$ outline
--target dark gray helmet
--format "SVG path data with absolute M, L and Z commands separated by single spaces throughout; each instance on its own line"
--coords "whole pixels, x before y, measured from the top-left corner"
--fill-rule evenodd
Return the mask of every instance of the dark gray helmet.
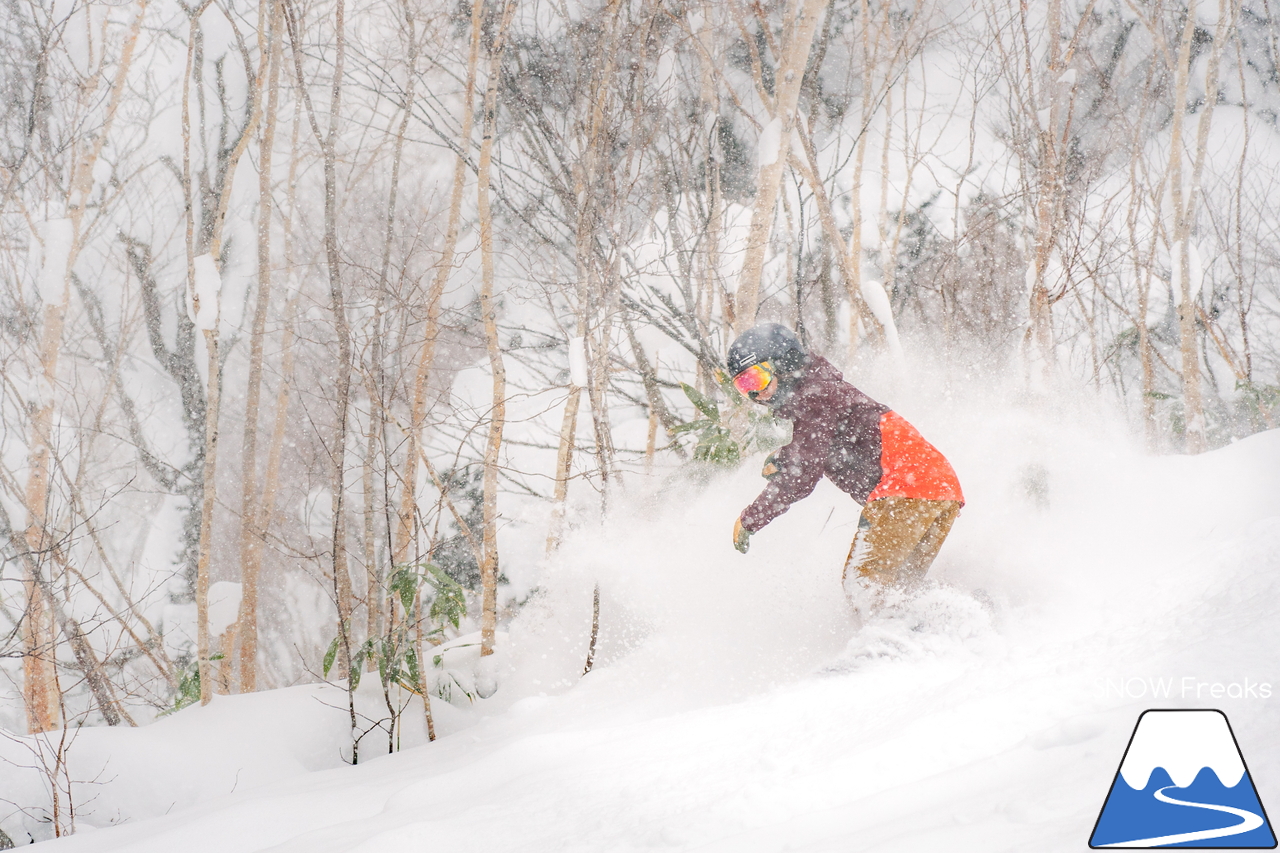
M 770 362 L 777 374 L 797 374 L 809 359 L 797 336 L 784 326 L 774 323 L 767 323 L 756 326 L 740 335 L 730 346 L 727 358 L 727 367 L 730 378 L 754 365 L 766 361 Z

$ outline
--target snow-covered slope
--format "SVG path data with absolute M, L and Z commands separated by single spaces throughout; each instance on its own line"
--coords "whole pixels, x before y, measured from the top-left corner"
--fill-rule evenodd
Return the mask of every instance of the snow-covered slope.
M 856 521 L 856 506 L 827 485 L 757 536 L 745 558 L 728 545 L 732 518 L 760 486 L 751 469 L 701 487 L 676 476 L 618 499 L 605 527 L 576 530 L 543 575 L 542 594 L 511 624 L 508 671 L 497 694 L 444 726 L 451 733 L 433 743 L 350 767 L 284 755 L 257 764 L 235 792 L 229 774 L 201 776 L 209 766 L 268 754 L 255 748 L 188 758 L 190 777 L 206 779 L 197 795 L 176 797 L 172 813 L 54 841 L 51 850 L 80 851 L 468 851 L 808 851 L 1083 850 L 1140 711 L 1150 707 L 1219 707 L 1228 714 L 1264 805 L 1280 795 L 1280 469 L 1280 431 L 1267 432 L 1201 457 L 1152 457 L 1106 429 L 1024 414 L 919 415 L 902 408 L 956 463 L 969 501 L 933 572 L 940 584 L 853 634 L 839 588 L 840 566 Z M 320 708 L 318 687 L 313 692 L 227 698 L 152 728 L 195 720 L 182 737 L 216 746 L 288 717 L 291 729 L 273 741 L 340 745 L 341 711 L 300 714 L 302 698 Z M 145 731 L 86 731 L 111 760 L 102 775 L 104 800 L 133 802 L 140 817 L 164 811 L 137 801 L 163 792 L 111 793 L 125 778 L 132 745 L 151 736 Z M 593 582 L 603 590 L 601 652 L 595 671 L 580 679 Z M 91 803 L 81 810 L 81 828 L 111 820 Z M 159 772 L 172 772 L 153 750 L 147 758 Z

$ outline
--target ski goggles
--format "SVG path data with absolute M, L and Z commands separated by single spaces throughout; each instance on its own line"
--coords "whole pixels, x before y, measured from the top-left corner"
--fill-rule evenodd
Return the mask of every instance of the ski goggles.
M 742 371 L 734 377 L 733 383 L 739 392 L 745 396 L 762 391 L 770 384 L 774 375 L 771 365 L 766 361 L 752 366 Z

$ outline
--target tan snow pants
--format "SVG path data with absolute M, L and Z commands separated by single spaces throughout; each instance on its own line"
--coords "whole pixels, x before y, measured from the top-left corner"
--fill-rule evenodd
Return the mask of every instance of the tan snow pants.
M 944 501 L 899 497 L 886 497 L 868 502 L 864 507 L 844 570 L 846 586 L 852 569 L 864 579 L 883 587 L 910 587 L 922 580 L 943 544 L 961 507 L 959 501 Z

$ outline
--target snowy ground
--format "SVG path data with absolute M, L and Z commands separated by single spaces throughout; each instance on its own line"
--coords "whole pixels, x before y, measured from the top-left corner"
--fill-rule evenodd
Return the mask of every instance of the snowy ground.
M 99 778 L 80 810 L 77 834 L 50 847 L 71 851 L 306 851 L 734 851 L 1083 850 L 1139 712 L 1150 707 L 1218 707 L 1228 714 L 1264 804 L 1280 809 L 1280 431 L 1264 433 L 1199 458 L 1149 456 L 1113 429 L 1010 408 L 932 418 L 903 409 L 956 462 L 969 502 L 934 570 L 940 585 L 853 635 L 839 587 L 839 568 L 856 522 L 856 506 L 828 484 L 756 537 L 746 558 L 728 544 L 731 521 L 761 485 L 752 467 L 702 487 L 673 476 L 627 495 L 605 528 L 578 529 L 544 573 L 543 594 L 512 623 L 502 688 L 469 710 L 439 708 L 442 739 L 352 767 L 339 763 L 345 725 L 337 691 L 315 686 L 220 700 L 139 730 L 85 730 L 73 748 L 73 775 Z M 603 593 L 601 654 L 595 671 L 579 681 L 592 584 L 598 579 Z M 36 796 L 38 774 L 0 765 L 0 801 Z M 24 819 L 0 806 L 0 826 L 25 843 Z M 21 760 L 22 739 L 0 742 L 0 756 Z

